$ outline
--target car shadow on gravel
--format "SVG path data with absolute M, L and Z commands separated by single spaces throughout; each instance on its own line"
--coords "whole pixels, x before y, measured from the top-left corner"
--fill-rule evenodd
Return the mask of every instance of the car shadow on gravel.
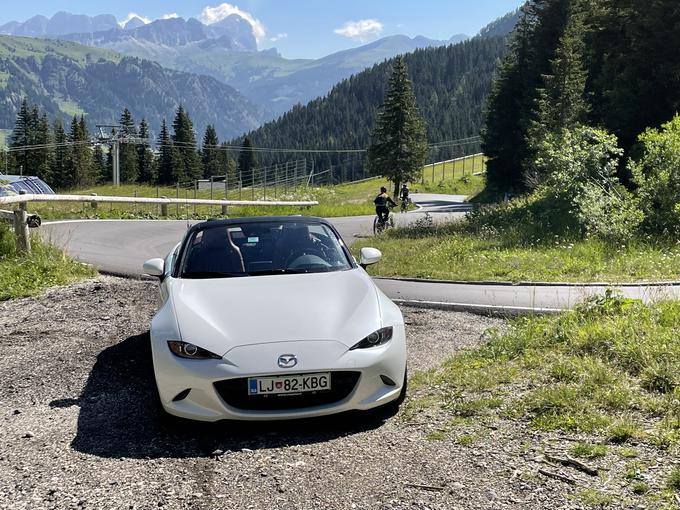
M 247 448 L 251 450 L 320 442 L 380 427 L 389 416 L 383 413 L 348 413 L 327 418 L 265 423 L 251 423 L 229 422 L 207 423 L 169 420 L 158 402 L 153 371 L 149 337 L 148 333 L 130 337 L 100 353 L 79 399 L 61 399 L 50 402 L 51 407 L 80 406 L 76 435 L 71 446 L 78 451 L 103 457 L 120 458 L 197 457 L 208 456 L 217 450 L 237 451 Z

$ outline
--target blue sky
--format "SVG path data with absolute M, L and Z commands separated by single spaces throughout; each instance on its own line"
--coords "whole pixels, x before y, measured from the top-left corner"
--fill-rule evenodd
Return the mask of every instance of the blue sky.
M 19 2 L 5 0 L 0 11 L 0 25 L 12 20 L 23 21 L 37 14 L 42 14 L 48 17 L 61 10 L 77 14 L 92 15 L 110 13 L 123 21 L 131 12 L 152 20 L 168 15 L 214 19 L 227 13 L 239 11 L 252 18 L 256 26 L 260 48 L 277 47 L 286 58 L 315 58 L 337 51 L 361 45 L 386 35 L 403 34 L 411 36 L 422 35 L 434 39 L 447 39 L 455 34 L 464 33 L 472 36 L 484 25 L 520 5 L 522 0 L 256 0 L 232 1 L 226 5 L 217 0 L 119 0 L 115 2 L 93 2 L 89 0 L 23 0 Z

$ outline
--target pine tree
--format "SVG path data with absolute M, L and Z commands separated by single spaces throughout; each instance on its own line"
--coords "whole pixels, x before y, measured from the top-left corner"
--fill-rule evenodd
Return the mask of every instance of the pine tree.
M 139 181 L 146 183 L 153 183 L 157 181 L 157 174 L 155 162 L 153 154 L 149 148 L 149 135 L 150 137 L 149 127 L 145 119 L 142 117 L 139 128 L 139 137 L 144 141 L 136 146 L 137 154 L 137 164 L 139 171 Z
M 177 182 L 175 173 L 172 141 L 169 134 L 166 121 L 167 120 L 163 119 L 161 125 L 159 140 L 158 178 L 158 182 L 165 185 L 174 184 Z
M 68 140 L 61 119 L 57 118 L 53 124 L 53 133 L 52 137 L 55 145 L 54 152 L 54 156 L 52 160 L 50 173 L 51 177 L 49 184 L 55 189 L 63 189 L 68 188 L 71 184 L 71 177 L 69 174 L 69 154 L 70 148 L 65 145 Z
M 33 166 L 35 175 L 47 182 L 51 180 L 50 174 L 52 162 L 54 155 L 54 151 L 51 145 L 52 139 L 50 125 L 47 113 L 43 112 L 37 119 L 34 143 L 41 148 L 36 148 L 33 152 Z
M 541 174 L 541 164 L 537 165 L 533 155 L 550 135 L 559 135 L 568 129 L 572 129 L 586 121 L 590 108 L 586 95 L 586 86 L 587 74 L 584 67 L 584 39 L 585 35 L 584 12 L 580 5 L 580 1 L 572 0 L 568 22 L 555 53 L 555 58 L 551 60 L 551 73 L 543 76 L 544 87 L 537 89 L 538 95 L 535 108 L 535 119 L 531 121 L 530 127 L 527 132 L 527 145 L 530 149 L 530 155 L 522 165 L 525 183 L 528 188 L 533 188 L 540 184 L 546 176 Z
M 538 111 L 538 123 L 541 128 L 554 132 L 574 126 L 585 121 L 590 109 L 586 96 L 586 85 L 587 75 L 584 65 L 584 42 L 585 30 L 583 18 L 584 14 L 577 2 L 573 2 L 570 11 L 569 20 L 566 28 L 560 40 L 555 57 L 551 62 L 551 74 L 544 76 L 545 88 L 539 90 Z
M 414 181 L 421 176 L 427 150 L 427 141 L 424 123 L 419 113 L 412 86 L 404 60 L 400 56 L 395 60 L 384 103 L 379 111 L 372 134 L 372 140 L 368 150 L 368 165 L 372 174 L 382 176 L 390 180 L 394 185 L 394 195 L 398 196 L 401 183 Z
M 65 184 L 69 188 L 86 186 L 93 184 L 95 180 L 94 176 L 92 152 L 88 145 L 89 139 L 89 135 L 84 118 L 81 114 L 80 120 L 74 115 L 71 124 L 71 128 L 68 139 L 72 144 L 69 148 L 68 154 L 67 171 L 68 178 Z
M 120 145 L 119 154 L 119 159 L 121 182 L 137 182 L 139 175 L 138 155 L 136 145 L 130 141 L 125 142 L 125 138 L 133 139 L 137 137 L 137 130 L 131 112 L 125 107 L 120 117 L 121 133 L 123 140 Z
M 238 163 L 230 156 L 229 149 L 229 145 L 227 142 L 223 142 L 220 146 L 220 151 L 218 151 L 219 159 L 219 170 L 218 174 L 225 175 L 229 182 L 237 181 L 238 177 Z
M 545 85 L 544 76 L 551 74 L 551 63 L 555 58 L 556 50 L 567 23 L 571 0 L 530 0 L 521 10 L 522 14 L 515 31 L 509 53 L 504 61 L 488 102 L 485 128 L 482 133 L 484 153 L 490 158 L 487 164 L 487 185 L 496 190 L 524 191 L 527 187 L 526 176 L 526 163 L 532 161 L 534 154 L 531 130 L 537 120 L 538 112 L 536 107 L 539 96 L 539 89 Z
M 93 152 L 93 171 L 95 182 L 98 184 L 102 184 L 108 181 L 108 180 L 113 177 L 109 175 L 108 167 L 107 162 L 107 158 L 101 145 L 96 145 Z
M 213 125 L 208 125 L 205 132 L 203 139 L 201 159 L 202 159 L 203 171 L 203 177 L 208 179 L 212 176 L 223 174 L 225 170 L 221 167 L 220 156 L 219 143 L 216 131 Z
M 511 50 L 502 63 L 492 89 L 488 102 L 485 126 L 482 132 L 482 148 L 487 158 L 487 186 L 505 191 L 515 186 L 522 186 L 522 174 L 521 163 L 524 156 L 518 151 L 523 142 L 525 117 L 524 112 L 527 101 L 525 92 L 532 54 L 530 39 L 535 26 L 529 12 L 525 6 L 511 42 Z
M 200 159 L 197 151 L 195 135 L 192 122 L 188 114 L 184 109 L 182 105 L 178 106 L 173 124 L 173 134 L 172 139 L 175 150 L 179 157 L 178 161 L 178 167 L 175 171 L 178 181 L 185 180 L 194 180 L 202 178 L 202 168 Z
M 32 137 L 33 139 L 31 113 L 27 98 L 23 98 L 21 105 L 16 117 L 14 129 L 10 138 L 10 148 L 21 149 L 11 152 L 11 165 L 16 173 L 29 172 L 30 162 L 30 151 L 26 147 L 32 145 Z
M 256 161 L 252 143 L 249 137 L 245 137 L 239 154 L 238 165 L 239 180 L 241 181 L 242 186 L 254 186 L 255 182 L 255 169 Z

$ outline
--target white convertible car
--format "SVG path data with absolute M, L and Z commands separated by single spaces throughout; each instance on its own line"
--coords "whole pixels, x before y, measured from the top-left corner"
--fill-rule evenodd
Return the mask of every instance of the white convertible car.
M 144 272 L 160 278 L 161 307 L 151 323 L 151 339 L 155 376 L 163 408 L 172 415 L 197 420 L 276 420 L 318 416 L 353 410 L 366 410 L 386 405 L 397 408 L 406 392 L 406 355 L 404 321 L 400 310 L 376 286 L 363 268 L 380 260 L 380 251 L 363 247 L 358 265 L 331 224 L 323 219 L 297 216 L 235 219 L 203 222 L 192 227 L 166 259 L 151 259 L 144 264 Z

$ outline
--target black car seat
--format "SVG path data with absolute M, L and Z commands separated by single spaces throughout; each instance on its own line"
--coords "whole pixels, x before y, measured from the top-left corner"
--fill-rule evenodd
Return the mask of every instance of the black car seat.
M 243 266 L 239 249 L 229 241 L 226 229 L 222 228 L 207 228 L 200 233 L 202 237 L 199 244 L 193 247 L 187 266 L 187 272 L 191 273 L 210 272 L 226 273 L 243 272 Z

